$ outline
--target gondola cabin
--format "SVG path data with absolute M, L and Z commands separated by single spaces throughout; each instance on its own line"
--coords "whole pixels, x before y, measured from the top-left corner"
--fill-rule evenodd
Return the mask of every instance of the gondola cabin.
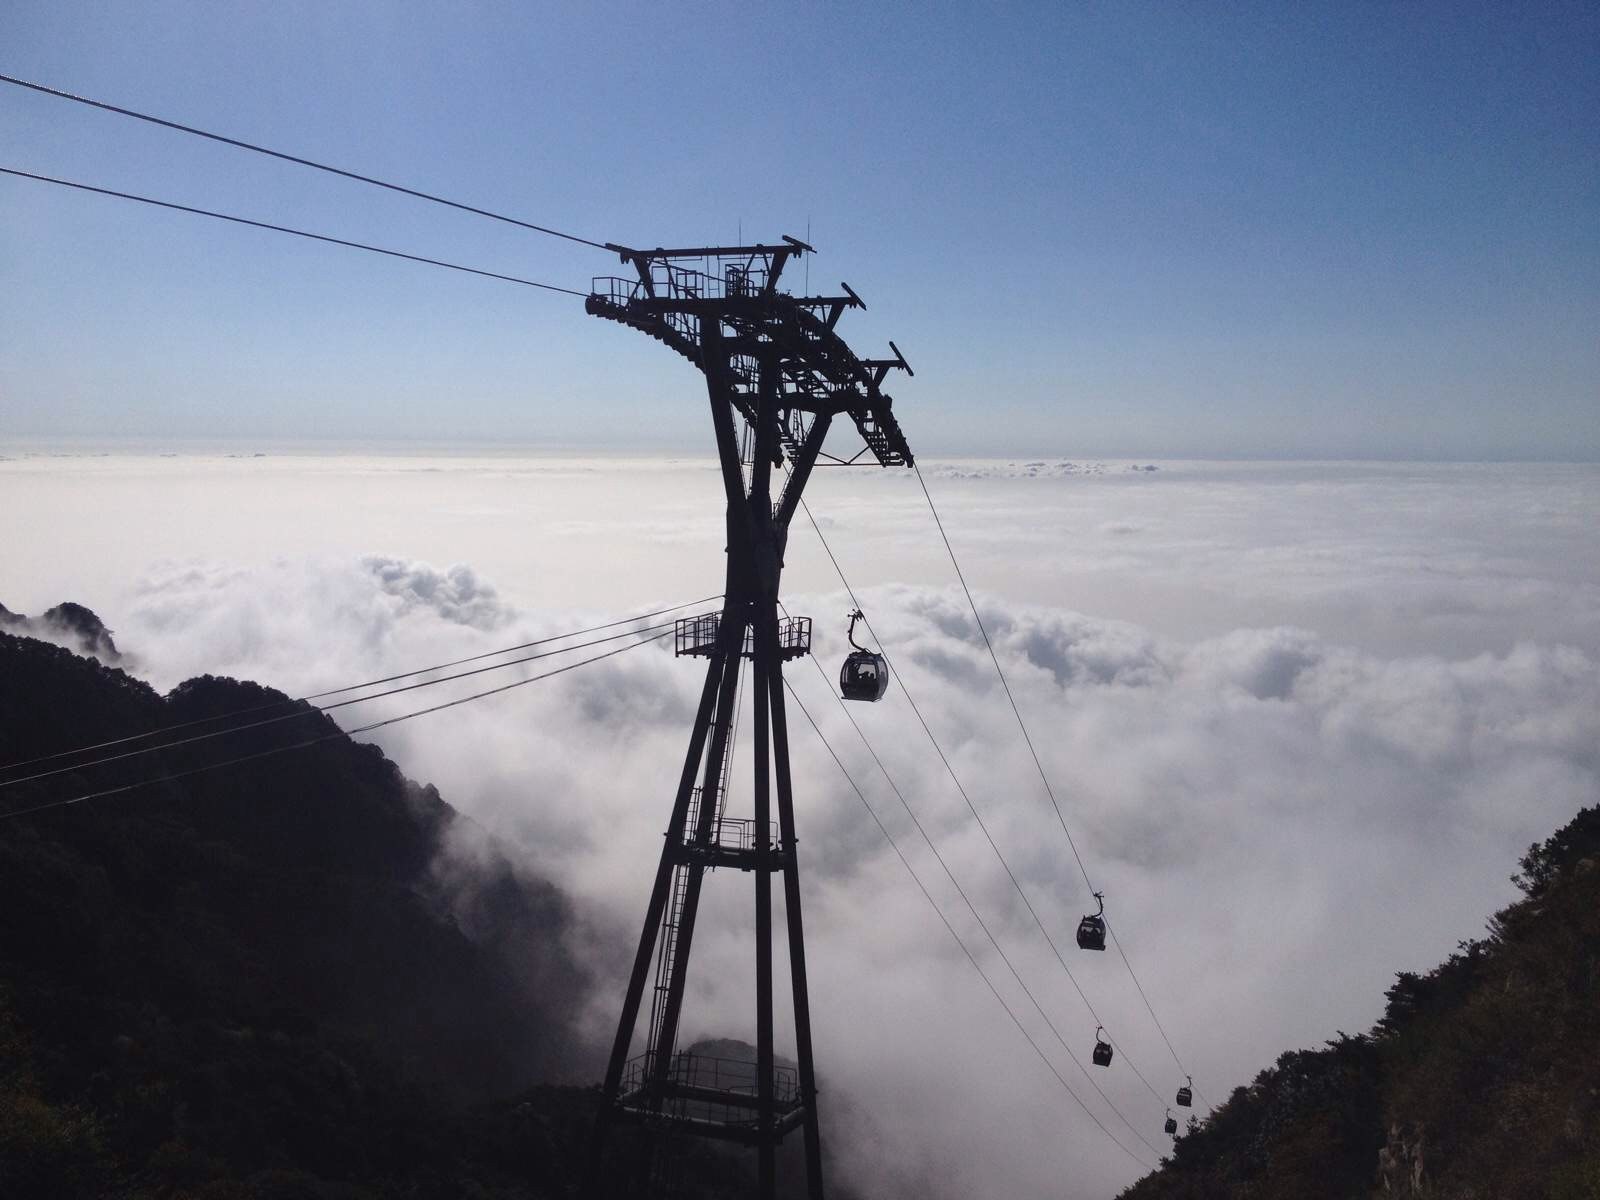
M 849 700 L 873 702 L 880 700 L 886 692 L 889 680 L 888 664 L 884 656 L 860 646 L 854 639 L 854 629 L 857 621 L 864 619 L 860 609 L 850 613 L 849 640 L 853 649 L 846 659 L 841 670 L 840 685 L 843 698 Z
M 1192 1077 L 1186 1077 L 1187 1081 L 1186 1085 L 1179 1088 L 1176 1095 L 1176 1102 L 1179 1106 L 1188 1107 L 1192 1107 Z
M 889 682 L 887 666 L 883 656 L 864 650 L 852 652 L 847 658 L 841 671 L 840 682 L 841 692 L 844 698 L 850 700 L 875 702 L 884 696 Z
M 1113 1046 L 1101 1037 L 1103 1029 L 1097 1027 L 1095 1044 L 1092 1054 L 1092 1060 L 1095 1066 L 1107 1067 L 1111 1064 L 1113 1056 Z
M 1079 949 L 1105 951 L 1106 932 L 1103 920 L 1099 916 L 1086 915 L 1081 920 L 1077 930 L 1077 944 Z
M 1107 928 L 1103 919 L 1104 907 L 1103 893 L 1095 892 L 1095 897 L 1099 903 L 1100 913 L 1083 916 L 1077 929 L 1076 937 L 1078 948 L 1086 950 L 1105 951 Z
M 1177 1122 L 1168 1109 L 1166 1119 L 1164 1125 L 1164 1132 L 1171 1136 L 1175 1136 L 1177 1132 Z

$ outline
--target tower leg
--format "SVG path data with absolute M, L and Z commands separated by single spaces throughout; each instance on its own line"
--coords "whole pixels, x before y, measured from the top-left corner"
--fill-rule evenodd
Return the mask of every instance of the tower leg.
M 710 659 L 665 841 L 650 897 L 602 1089 L 601 1107 L 597 1113 L 586 1165 L 584 1192 L 586 1200 L 600 1200 L 605 1149 L 628 1053 L 634 1035 L 638 1013 L 655 948 L 662 915 L 668 902 L 676 859 L 674 852 L 682 837 L 696 773 L 702 759 L 721 682 L 725 674 L 729 657 L 720 645 Z
M 799 1083 L 804 1111 L 804 1139 L 808 1200 L 823 1200 L 819 1125 L 810 1020 L 797 849 L 788 747 L 785 700 L 781 662 L 774 664 L 769 686 L 781 847 L 786 851 L 784 870 L 785 901 L 792 986 Z
M 769 720 L 770 645 L 766 605 L 757 617 L 754 692 L 754 843 L 761 852 L 754 872 L 755 884 L 758 1120 L 758 1194 L 761 1200 L 771 1200 L 775 1191 L 775 1134 L 773 1072 L 771 858 L 769 853 L 770 805 Z

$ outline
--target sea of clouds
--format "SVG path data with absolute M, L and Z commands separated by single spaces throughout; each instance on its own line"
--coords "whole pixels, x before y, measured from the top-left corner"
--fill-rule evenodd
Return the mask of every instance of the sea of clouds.
M 1219 1101 L 1286 1049 L 1369 1026 L 1395 970 L 1431 967 L 1509 898 L 1517 854 L 1600 796 L 1600 469 L 1567 465 L 928 463 L 926 473 L 1071 834 L 1166 1031 L 1206 1100 Z M 708 462 L 545 458 L 113 457 L 17 457 L 0 464 L 1 602 L 26 613 L 67 598 L 95 608 L 158 688 L 203 671 L 251 677 L 300 695 L 533 639 L 720 590 L 719 483 Z M 898 790 L 898 797 L 834 699 L 848 600 L 803 515 L 787 558 L 787 605 L 816 619 L 816 655 L 787 672 L 802 702 L 932 895 L 1040 1047 L 1109 1130 L 1147 1162 L 1180 1073 L 1119 958 L 1070 948 L 1088 892 L 913 479 L 887 472 L 819 472 L 810 505 L 901 675 L 883 704 L 851 708 Z M 790 714 L 818 1065 L 838 1169 L 883 1196 L 1105 1196 L 1141 1171 L 1061 1090 L 952 939 L 797 706 Z M 574 949 L 597 980 L 583 1019 L 596 1063 L 613 1024 L 701 680 L 701 666 L 656 645 L 373 735 L 411 777 L 428 781 L 574 899 Z M 709 883 L 694 951 L 685 1034 L 752 1036 L 750 877 L 721 871 Z M 1134 1127 L 1125 1126 L 1055 1039 L 1086 1064 L 1095 1026 L 952 780 L 953 771 L 1120 1049 L 1116 1065 L 1093 1078 Z M 347 727 L 504 681 L 494 674 L 342 710 Z M 899 799 L 903 797 L 1055 1026 L 1047 1025 L 993 952 Z M 730 811 L 749 810 L 749 748 L 739 747 Z M 948 771 L 905 701 L 909 691 L 949 759 Z

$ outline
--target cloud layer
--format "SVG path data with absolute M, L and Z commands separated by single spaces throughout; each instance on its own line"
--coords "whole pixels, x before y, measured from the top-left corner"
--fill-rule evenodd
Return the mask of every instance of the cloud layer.
M 1075 843 L 1169 1035 L 1204 1096 L 1217 1101 L 1283 1050 L 1370 1023 L 1393 971 L 1430 967 L 1508 897 L 1516 854 L 1600 794 L 1600 604 L 1592 534 L 1572 517 L 1597 480 L 1540 468 L 1463 474 L 1334 468 L 1276 474 L 1238 466 L 1013 478 L 960 465 L 932 483 L 980 593 L 979 606 Z M 661 503 L 629 512 L 576 501 L 619 484 L 568 466 L 505 472 L 496 464 L 429 483 L 435 516 L 351 550 L 333 540 L 314 556 L 206 552 L 137 573 L 138 583 L 96 606 L 159 686 L 202 671 L 250 676 L 300 694 L 524 641 L 712 591 L 716 529 L 677 520 L 704 503 L 703 472 L 656 465 Z M 941 925 L 797 708 L 791 711 L 814 1017 L 833 1156 L 872 1193 L 890 1196 L 1104 1196 L 1138 1170 L 1059 1089 Z M 905 700 L 909 690 L 1028 898 L 1120 1047 L 1117 1064 L 1095 1080 L 1157 1148 L 1162 1107 L 1182 1078 L 1118 958 L 1071 949 L 1072 926 L 1093 903 L 961 593 L 945 585 L 904 481 L 876 475 L 819 487 L 815 504 L 837 549 L 902 677 L 881 704 L 851 710 L 918 819 L 1075 1054 L 1086 1062 L 1095 1026 Z M 595 977 L 585 1023 L 597 1046 L 610 1034 L 700 683 L 700 664 L 651 646 L 500 697 L 381 731 L 383 749 L 512 846 L 524 867 L 560 884 L 579 912 L 573 949 Z M 796 691 L 942 908 L 1064 1078 L 1124 1143 L 1152 1155 L 1093 1092 L 991 950 L 833 697 L 848 600 L 818 568 L 809 529 L 797 529 L 789 563 L 789 607 L 816 616 L 816 660 L 790 666 Z M 694 952 L 686 1035 L 751 1035 L 749 877 L 721 871 L 710 882 Z M 539 525 L 547 554 L 532 574 L 417 562 L 404 547 L 439 540 L 460 511 L 486 512 L 489 494 L 526 511 L 564 497 Z M 666 569 L 559 607 L 545 598 L 557 578 L 577 597 L 613 542 Z M 491 677 L 345 710 L 350 725 L 495 682 Z M 749 749 L 736 751 L 731 812 L 749 811 Z M 338 537 L 353 546 L 365 535 L 358 513 Z M 1131 1060 L 1164 1097 L 1159 1103 L 1125 1065 Z M 692 546 L 693 580 L 673 573 Z
M 1175 1045 L 1209 1094 L 1219 1097 L 1284 1048 L 1369 1023 L 1391 972 L 1434 962 L 1503 898 L 1514 852 L 1597 795 L 1600 695 L 1595 661 L 1577 649 L 1528 645 L 1467 659 L 1375 657 L 1291 628 L 1244 629 L 1188 645 L 1128 625 L 984 596 L 980 606 L 1076 843 Z M 951 1196 L 967 1194 L 969 1163 L 1016 1195 L 1054 1194 L 1062 1171 L 1076 1169 L 1088 1196 L 1126 1178 L 1132 1166 L 1091 1127 L 1037 1061 L 934 917 L 798 710 L 791 715 L 809 907 L 807 923 L 822 1070 L 879 1141 L 844 1151 L 884 1194 L 909 1194 L 930 1167 Z M 598 979 L 586 1026 L 598 1046 L 610 1029 L 699 682 L 698 666 L 647 647 L 549 684 L 384 731 L 379 742 L 413 774 L 430 780 L 576 898 L 582 931 L 574 948 Z M 1073 1049 L 1084 1059 L 1094 1026 L 903 699 L 909 687 L 1001 850 L 1125 1054 L 1165 1093 L 1181 1077 L 1126 975 L 1070 948 L 1073 922 L 1092 904 L 962 598 L 952 591 L 895 586 L 864 596 L 904 680 L 884 703 L 855 714 L 914 811 Z M 584 618 L 498 616 L 488 631 L 458 622 L 456 604 L 420 606 L 392 590 L 391 578 L 447 578 L 452 573 L 362 563 L 172 578 L 152 585 L 126 626 L 155 635 L 185 613 L 186 645 L 216 669 L 296 679 L 305 690 L 536 636 Z M 1133 1150 L 1151 1156 L 1090 1091 L 994 955 L 815 670 L 803 661 L 791 668 L 796 690 L 952 921 L 1074 1088 Z M 690 1035 L 750 1035 L 748 877 L 724 873 L 708 888 L 686 1021 Z M 287 635 L 244 637 L 266 610 L 281 622 L 322 617 L 317 642 L 350 649 L 287 669 L 282 656 L 260 650 Z M 1160 1109 L 1133 1075 L 1115 1071 L 1099 1082 L 1156 1145 Z M 749 806 L 747 746 L 739 748 L 731 811 Z M 817 652 L 830 667 L 845 651 L 839 630 L 820 629 Z M 418 705 L 410 696 L 363 707 L 378 716 Z M 172 657 L 152 635 L 151 661 Z

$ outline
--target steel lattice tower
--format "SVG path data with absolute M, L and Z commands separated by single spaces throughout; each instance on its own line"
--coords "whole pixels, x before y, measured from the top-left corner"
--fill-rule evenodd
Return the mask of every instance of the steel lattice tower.
M 678 622 L 676 653 L 708 658 L 706 675 L 604 1082 L 585 1188 L 591 1198 L 614 1193 L 605 1181 L 609 1130 L 623 1120 L 645 1127 L 645 1154 L 619 1186 L 629 1196 L 660 1183 L 652 1164 L 659 1135 L 688 1133 L 756 1147 L 759 1195 L 774 1196 L 776 1147 L 795 1128 L 803 1130 L 808 1197 L 821 1200 L 823 1189 L 782 664 L 810 651 L 810 619 L 778 616 L 779 585 L 789 525 L 817 460 L 908 467 L 913 458 L 881 386 L 890 368 L 911 370 L 892 341 L 893 359 L 860 359 L 834 329 L 846 309 L 865 306 L 847 284 L 842 296 L 793 296 L 776 288 L 785 264 L 813 248 L 786 235 L 781 244 L 642 251 L 611 245 L 635 275 L 595 279 L 585 310 L 650 334 L 690 360 L 705 376 L 726 499 L 726 584 L 722 611 Z M 757 1059 L 753 1065 L 687 1055 L 676 1047 L 687 971 L 705 871 L 712 866 L 734 867 L 755 877 Z M 775 1066 L 773 1044 L 772 874 L 782 875 L 797 1050 L 795 1070 Z M 723 813 L 741 668 L 752 661 L 754 768 L 753 815 L 739 819 Z M 848 460 L 823 454 L 823 442 L 836 415 L 849 415 L 866 445 Z M 629 1058 L 653 961 L 654 984 L 643 1055 Z M 788 466 L 777 502 L 772 499 L 774 469 Z

